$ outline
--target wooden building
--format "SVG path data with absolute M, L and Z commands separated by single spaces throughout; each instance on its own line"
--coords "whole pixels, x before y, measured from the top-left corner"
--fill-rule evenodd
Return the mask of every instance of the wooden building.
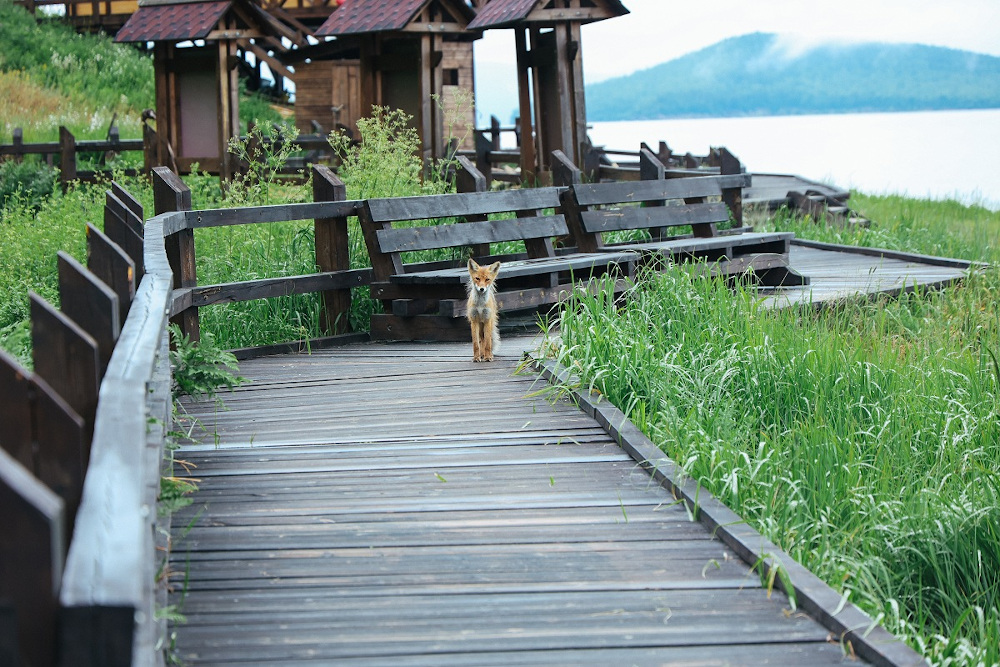
M 479 35 L 466 29 L 475 14 L 472 6 L 463 0 L 346 0 L 314 34 L 318 37 L 336 37 L 357 45 L 359 66 L 358 89 L 361 116 L 368 116 L 373 104 L 401 109 L 412 116 L 422 139 L 424 159 L 429 161 L 444 156 L 449 135 L 461 138 L 474 126 L 474 108 L 464 109 L 460 118 L 455 118 L 460 90 L 474 91 L 472 65 L 472 41 Z M 303 103 L 302 91 L 297 89 L 297 104 Z M 453 127 L 446 128 L 446 117 L 454 120 Z M 466 146 L 472 146 L 470 133 Z M 440 105 L 431 97 L 437 95 Z
M 628 10 L 617 0 L 488 0 L 468 27 L 477 30 L 500 28 L 513 28 L 515 33 L 521 127 L 521 179 L 523 183 L 545 182 L 550 178 L 552 150 L 560 149 L 574 164 L 583 165 L 584 147 L 588 142 L 582 67 L 581 25 L 626 14 Z
M 201 169 L 228 179 L 234 173 L 235 158 L 227 149 L 230 139 L 239 135 L 239 116 L 237 50 L 258 47 L 255 42 L 279 41 L 283 37 L 293 40 L 298 39 L 297 34 L 249 0 L 194 1 L 190 0 L 140 0 L 138 9 L 116 36 L 117 42 L 153 42 L 154 56 L 158 145 L 157 162 L 186 173 L 195 162 Z M 181 46 L 190 41 L 192 46 Z

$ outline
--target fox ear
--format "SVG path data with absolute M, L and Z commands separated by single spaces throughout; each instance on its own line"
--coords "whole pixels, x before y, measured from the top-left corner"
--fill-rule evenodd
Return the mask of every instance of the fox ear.
M 498 261 L 489 266 L 488 269 L 489 273 L 495 276 L 497 275 L 502 264 Z
M 468 261 L 468 269 L 471 274 L 480 269 L 480 267 L 471 257 Z

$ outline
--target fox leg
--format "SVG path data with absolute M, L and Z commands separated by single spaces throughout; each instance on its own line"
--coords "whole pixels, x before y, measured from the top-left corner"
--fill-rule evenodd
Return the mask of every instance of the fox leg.
M 477 321 L 473 320 L 470 322 L 473 348 L 473 361 L 476 362 L 481 361 L 483 356 L 482 351 L 482 346 L 481 323 Z
M 482 336 L 481 342 L 482 356 L 483 361 L 493 362 L 493 329 L 495 325 L 492 320 L 483 321 L 481 330 Z

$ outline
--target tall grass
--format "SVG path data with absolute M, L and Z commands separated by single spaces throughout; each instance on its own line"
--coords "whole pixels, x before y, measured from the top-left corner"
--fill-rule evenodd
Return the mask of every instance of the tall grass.
M 620 301 L 608 291 L 592 296 L 579 294 L 560 317 L 561 359 L 620 407 L 681 467 L 788 552 L 939 665 L 991 665 L 1000 661 L 1000 371 L 995 359 L 1000 346 L 1000 269 L 996 265 L 941 293 L 913 293 L 894 300 L 859 302 L 834 310 L 764 310 L 752 292 L 694 278 L 680 270 L 645 277 Z M 844 229 L 779 218 L 776 224 L 815 237 L 996 262 L 998 214 L 948 203 L 861 196 L 853 202 L 877 222 L 870 231 Z

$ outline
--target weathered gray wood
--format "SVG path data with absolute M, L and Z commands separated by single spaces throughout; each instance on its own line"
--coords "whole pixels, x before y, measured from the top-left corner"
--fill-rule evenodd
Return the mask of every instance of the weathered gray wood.
M 89 441 L 93 428 L 98 403 L 100 361 L 97 342 L 79 326 L 36 294 L 30 292 L 31 321 L 34 371 L 85 421 L 85 440 Z
M 559 207 L 558 195 L 560 187 L 517 190 L 512 190 L 478 193 L 464 193 L 378 199 L 367 200 L 366 205 L 371 213 L 371 217 L 374 222 L 393 222 L 405 220 L 437 219 L 446 217 L 509 212 L 523 210 L 534 210 Z
M 9 641 L 14 627 L 7 626 L 0 633 L 0 656 L 11 660 L 5 664 L 49 665 L 54 663 L 57 609 L 56 598 L 60 585 L 65 550 L 63 505 L 59 497 L 33 476 L 10 455 L 0 448 L 0 505 L 3 509 L 4 528 L 0 533 L 0 599 L 11 604 L 13 614 L 7 613 L 7 617 L 16 623 L 16 651 L 10 651 Z
M 677 205 L 649 208 L 639 208 L 633 207 L 585 211 L 581 213 L 584 230 L 591 233 L 600 233 L 610 231 L 630 230 L 657 227 L 668 227 L 729 221 L 729 211 L 725 204 L 720 202 Z
M 149 491 L 160 475 L 159 456 L 149 456 L 148 387 L 161 387 L 164 383 L 152 381 L 157 368 L 166 362 L 163 352 L 172 279 L 163 247 L 162 216 L 146 225 L 147 252 L 145 257 L 146 271 L 101 386 L 101 400 L 95 422 L 89 466 L 59 595 L 61 605 L 59 646 L 64 665 L 124 665 L 153 664 L 155 639 L 153 579 L 154 548 L 153 529 L 156 513 Z
M 175 289 L 197 286 L 196 258 L 194 229 L 184 229 L 165 237 L 165 250 L 173 277 Z M 191 192 L 178 176 L 166 167 L 156 167 L 153 171 L 154 209 L 156 214 L 170 212 L 189 211 L 191 207 Z M 200 340 L 199 314 L 197 308 L 189 308 L 173 316 L 173 321 L 192 342 Z
M 560 215 L 547 216 L 455 224 L 378 230 L 376 234 L 383 252 L 400 252 L 475 245 L 483 243 L 490 243 L 566 235 L 568 231 L 564 218 Z
M 122 248 L 89 222 L 86 227 L 87 241 L 87 268 L 117 295 L 119 307 L 119 322 L 124 322 L 134 297 L 136 280 L 135 263 Z
M 99 359 L 99 378 L 103 376 L 121 330 L 120 305 L 117 294 L 67 253 L 61 251 L 56 254 L 59 285 L 60 300 L 63 312 L 92 337 L 97 344 Z
M 723 188 L 734 187 L 747 187 L 750 183 L 750 176 L 745 174 L 722 176 L 703 176 L 687 178 L 619 183 L 581 184 L 573 187 L 578 204 L 582 206 L 588 206 L 634 202 L 642 202 L 692 197 L 719 196 Z

